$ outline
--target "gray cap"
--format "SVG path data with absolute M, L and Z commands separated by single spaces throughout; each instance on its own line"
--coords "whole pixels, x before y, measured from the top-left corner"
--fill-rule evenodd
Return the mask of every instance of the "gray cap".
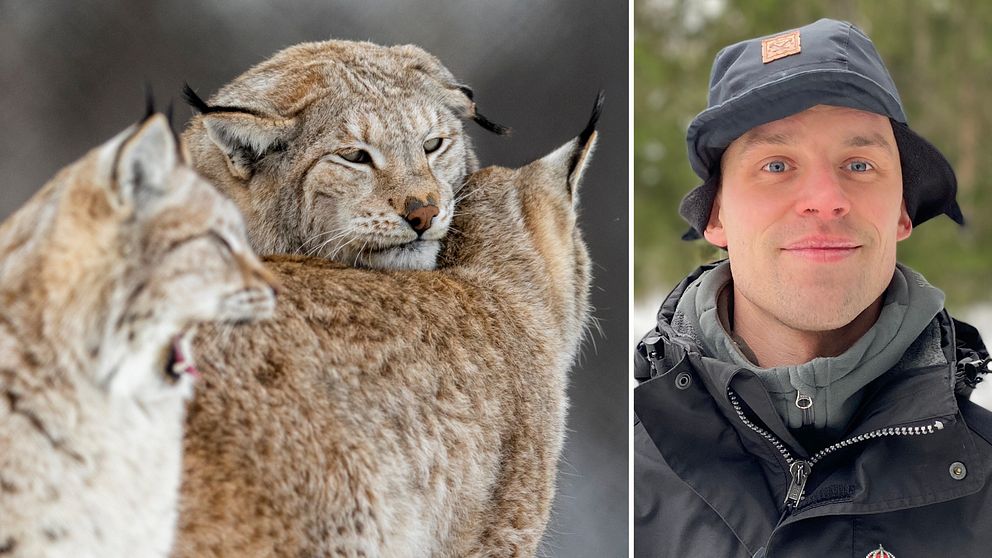
M 717 54 L 712 69 L 707 109 L 697 115 L 688 128 L 687 141 L 690 165 L 704 183 L 691 191 L 683 199 L 678 212 L 693 227 L 683 238 L 699 238 L 706 227 L 719 182 L 720 159 L 729 144 L 754 127 L 790 116 L 817 105 L 833 105 L 868 111 L 889 117 L 900 155 L 906 206 L 914 226 L 940 214 L 946 214 L 957 223 L 964 224 L 963 216 L 955 199 L 957 187 L 954 173 L 948 161 L 936 148 L 909 128 L 896 87 L 870 39 L 860 30 L 849 23 L 826 19 L 792 31 L 749 40 L 726 47 Z

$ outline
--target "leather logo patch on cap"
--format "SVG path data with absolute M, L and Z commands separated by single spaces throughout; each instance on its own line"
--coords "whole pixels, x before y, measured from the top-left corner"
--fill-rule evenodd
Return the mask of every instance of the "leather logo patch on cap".
M 796 54 L 801 53 L 801 47 L 800 32 L 796 30 L 769 38 L 762 40 L 762 62 L 766 64 L 775 60 Z

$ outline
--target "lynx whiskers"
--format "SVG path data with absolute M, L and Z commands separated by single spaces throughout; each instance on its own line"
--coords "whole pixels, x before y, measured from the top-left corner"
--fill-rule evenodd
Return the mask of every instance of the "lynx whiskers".
M 195 342 L 205 364 L 205 383 L 191 402 L 185 450 L 177 556 L 352 556 L 403 557 L 532 556 L 548 521 L 565 426 L 567 371 L 576 356 L 588 316 L 589 258 L 576 223 L 577 189 L 595 141 L 599 104 L 582 134 L 545 157 L 518 169 L 487 168 L 470 175 L 455 225 L 460 232 L 446 246 L 438 270 L 374 272 L 303 256 L 273 256 L 266 259 L 284 287 L 276 318 L 223 337 L 208 334 Z
M 455 197 L 467 174 L 479 166 L 462 122 L 468 118 L 495 133 L 508 131 L 477 112 L 471 89 L 458 82 L 436 58 L 412 45 L 385 47 L 363 42 L 329 41 L 291 46 L 242 74 L 205 102 L 187 85 L 184 95 L 197 112 L 185 133 L 197 169 L 234 199 L 246 216 L 252 246 L 260 253 L 304 253 L 363 267 L 382 269 L 432 269 L 454 212 Z M 335 242 L 312 243 L 321 235 L 335 236 Z

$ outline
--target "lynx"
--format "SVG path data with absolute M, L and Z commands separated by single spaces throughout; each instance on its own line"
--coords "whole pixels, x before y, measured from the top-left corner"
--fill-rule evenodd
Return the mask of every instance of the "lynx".
M 151 115 L 63 170 L 0 228 L 0 556 L 128 557 L 167 556 L 173 540 L 180 473 L 184 403 L 190 394 L 193 368 L 191 341 L 196 323 L 215 320 L 242 321 L 268 316 L 275 310 L 271 275 L 248 249 L 243 223 L 235 205 L 193 172 L 163 115 Z
M 206 379 L 189 406 L 176 556 L 330 556 L 401 557 L 532 556 L 544 531 L 553 499 L 557 461 L 564 440 L 566 374 L 587 324 L 590 275 L 587 251 L 576 225 L 576 190 L 594 144 L 600 103 L 580 136 L 541 159 L 516 170 L 492 167 L 474 173 L 467 183 L 457 227 L 439 270 L 378 272 L 349 268 L 331 261 L 287 255 L 268 257 L 267 263 L 285 287 L 276 319 L 226 336 L 206 330 L 195 340 Z
M 457 194 L 467 174 L 478 167 L 469 137 L 463 132 L 462 119 L 471 119 L 497 134 L 507 130 L 477 113 L 471 89 L 459 83 L 437 59 L 414 45 L 384 47 L 365 42 L 329 41 L 291 46 L 244 73 L 205 103 L 187 85 L 185 98 L 199 112 L 184 134 L 197 169 L 236 201 L 246 217 L 252 247 L 260 254 L 289 253 L 315 255 L 356 266 L 383 269 L 432 269 L 452 217 Z

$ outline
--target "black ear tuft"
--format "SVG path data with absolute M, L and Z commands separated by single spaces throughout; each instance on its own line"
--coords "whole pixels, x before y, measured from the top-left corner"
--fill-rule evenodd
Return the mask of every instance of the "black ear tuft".
M 188 83 L 184 82 L 182 92 L 182 97 L 185 102 L 198 112 L 203 113 L 208 113 L 210 108 L 206 102 L 201 99 L 189 85 Z
M 586 126 L 578 137 L 578 142 L 580 146 L 585 146 L 588 142 L 590 137 L 595 132 L 598 121 L 601 115 L 605 98 L 605 91 L 600 90 L 595 101 L 592 113 Z
M 486 130 L 494 133 L 498 135 L 507 135 L 511 132 L 510 128 L 494 122 L 490 120 L 477 111 L 477 106 L 474 101 L 474 92 L 468 85 L 458 84 L 455 87 L 471 101 L 471 119 Z
M 476 110 L 472 118 L 474 122 L 478 124 L 483 128 L 498 135 L 508 135 L 511 133 L 511 129 L 490 120 L 481 114 Z
M 145 101 L 145 111 L 143 116 L 139 122 L 146 122 L 155 112 L 155 105 L 153 92 L 151 83 L 147 80 L 144 85 Z
M 254 110 L 246 108 L 233 106 L 223 106 L 217 105 L 213 106 L 209 105 L 198 96 L 188 83 L 184 82 L 182 96 L 185 102 L 190 105 L 193 109 L 202 114 L 219 113 L 225 112 L 228 113 L 243 113 L 258 117 L 263 117 L 260 113 Z
M 576 138 L 575 147 L 570 159 L 568 168 L 570 177 L 575 176 L 576 171 L 580 166 L 585 167 L 584 159 L 590 148 L 590 142 L 595 132 L 598 121 L 601 115 L 605 98 L 605 92 L 600 89 L 594 104 L 592 113 L 588 122 L 585 127 Z

